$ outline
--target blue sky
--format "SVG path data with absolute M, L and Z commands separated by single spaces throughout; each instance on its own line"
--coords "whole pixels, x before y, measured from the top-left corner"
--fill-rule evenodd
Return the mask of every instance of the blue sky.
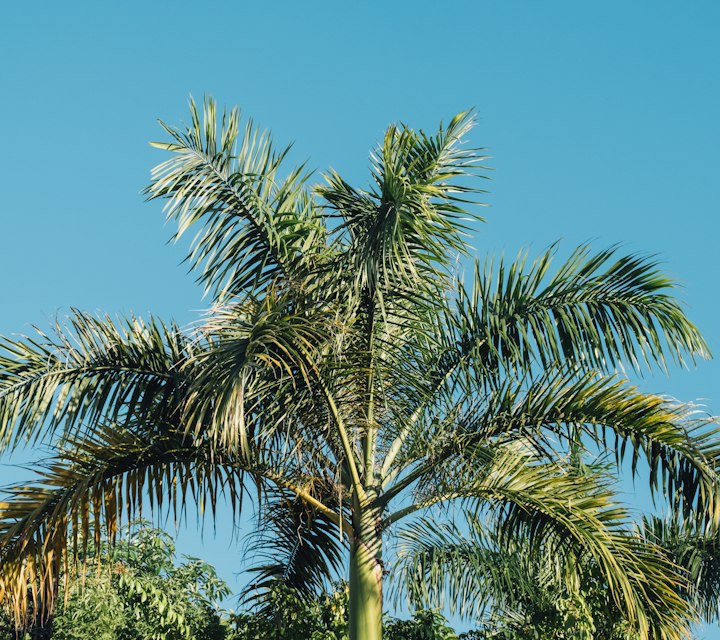
M 559 238 L 565 251 L 588 240 L 597 248 L 620 242 L 627 250 L 660 254 L 667 271 L 683 283 L 688 311 L 719 356 L 717 253 L 719 181 L 720 45 L 720 4 L 714 0 L 607 2 L 489 0 L 432 2 L 151 2 L 68 2 L 3 3 L 0 7 L 0 121 L 3 127 L 0 160 L 0 334 L 22 333 L 66 314 L 71 307 L 111 313 L 152 313 L 187 324 L 206 303 L 181 262 L 183 248 L 166 244 L 171 230 L 164 226 L 160 205 L 144 203 L 140 191 L 148 181 L 148 170 L 164 157 L 146 143 L 162 136 L 156 118 L 176 123 L 187 117 L 187 96 L 211 95 L 271 128 L 278 142 L 295 142 L 294 155 L 318 170 L 334 167 L 352 182 L 365 182 L 368 152 L 393 120 L 428 129 L 472 106 L 480 117 L 471 142 L 490 149 L 492 171 L 486 223 L 473 241 L 479 253 L 515 254 L 524 246 L 537 253 Z M 688 400 L 700 400 L 720 414 L 720 363 L 701 363 L 696 370 L 646 377 L 643 387 Z M 228 551 L 227 527 L 220 526 L 219 538 L 198 545 L 195 532 L 180 531 L 180 546 L 217 564 L 232 583 L 237 551 Z M 11 481 L 18 470 L 5 466 L 0 481 Z M 718 630 L 708 629 L 704 638 L 720 638 Z

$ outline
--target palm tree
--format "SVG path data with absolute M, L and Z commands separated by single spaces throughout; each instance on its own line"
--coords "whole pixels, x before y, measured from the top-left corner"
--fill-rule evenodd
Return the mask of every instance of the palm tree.
M 566 564 L 558 561 L 558 546 L 566 545 L 568 541 L 529 535 L 507 535 L 507 523 L 497 519 L 480 518 L 476 512 L 464 511 L 450 521 L 439 523 L 420 517 L 400 533 L 400 552 L 393 573 L 396 600 L 406 594 L 416 608 L 443 608 L 482 625 L 474 633 L 478 638 L 515 639 L 526 638 L 590 640 L 594 638 L 636 640 L 638 636 L 623 609 L 614 598 L 592 554 L 577 553 L 569 580 Z M 633 546 L 638 555 L 654 556 L 660 549 L 672 561 L 668 564 L 651 563 L 645 566 L 646 578 L 650 577 L 651 567 L 675 574 L 680 596 L 706 617 L 706 606 L 714 595 L 717 608 L 714 562 L 707 563 L 705 552 L 714 548 L 709 534 L 703 535 L 701 544 L 687 544 L 690 537 L 683 528 L 673 527 L 674 537 L 667 535 L 667 524 L 654 517 L 643 521 L 643 528 L 625 531 L 625 544 Z M 614 485 L 610 465 L 585 462 L 581 451 L 574 450 L 567 460 L 567 473 L 592 478 L 609 489 Z M 697 562 L 701 553 L 705 562 Z M 673 553 L 680 547 L 683 554 Z
M 505 536 L 494 537 L 484 522 L 465 513 L 468 526 L 460 528 L 454 523 L 417 522 L 402 532 L 403 545 L 397 578 L 400 589 L 409 587 L 410 596 L 416 607 L 447 607 L 451 612 L 472 620 L 480 627 L 474 633 L 480 637 L 506 640 L 526 638 L 549 639 L 573 638 L 577 640 L 636 638 L 622 608 L 618 607 L 592 558 L 579 556 L 570 580 L 562 563 L 558 563 L 551 545 L 530 545 L 527 540 L 510 540 Z M 635 540 L 638 550 L 648 552 Z
M 720 623 L 720 532 L 716 526 L 709 525 L 700 517 L 683 518 L 675 514 L 665 518 L 654 516 L 643 518 L 641 531 L 644 538 L 652 544 L 660 546 L 674 565 L 682 568 L 686 576 L 682 586 L 682 596 L 691 603 L 703 621 L 707 623 Z
M 708 355 L 706 344 L 672 296 L 674 286 L 651 259 L 580 247 L 551 273 L 556 247 L 537 258 L 476 262 L 466 286 L 456 271 L 468 254 L 467 235 L 477 215 L 482 152 L 462 145 L 473 123 L 472 114 L 459 114 L 434 135 L 392 125 L 371 158 L 371 187 L 357 190 L 332 171 L 313 189 L 304 168 L 285 169 L 287 150 L 276 151 L 267 135 L 247 124 L 242 132 L 237 110 L 220 114 L 208 99 L 201 114 L 193 102 L 187 129 L 163 126 L 171 142 L 154 144 L 172 155 L 153 171 L 148 197 L 165 200 L 168 219 L 177 223 L 177 234 L 196 233 L 187 258 L 213 300 L 211 311 L 189 332 L 154 319 L 96 317 L 77 311 L 51 334 L 3 341 L 0 362 L 0 436 L 6 451 L 26 442 L 52 444 L 53 455 L 39 467 L 37 481 L 13 486 L 0 514 L 0 590 L 21 612 L 30 596 L 50 609 L 60 573 L 105 526 L 111 535 L 143 506 L 180 512 L 191 501 L 212 514 L 222 497 L 236 516 L 254 495 L 260 527 L 275 547 L 259 568 L 258 585 L 279 577 L 300 590 L 312 591 L 348 564 L 351 640 L 377 640 L 381 633 L 384 534 L 439 505 L 456 503 L 480 513 L 501 514 L 506 534 L 552 541 L 569 576 L 578 556 L 590 554 L 619 605 L 642 636 L 680 638 L 689 612 L 660 553 L 637 554 L 625 535 L 629 517 L 601 485 L 565 474 L 559 454 L 580 443 L 649 463 L 652 487 L 688 512 L 699 509 L 716 518 L 717 446 L 708 433 L 708 420 L 686 406 L 637 390 L 615 371 L 687 363 Z

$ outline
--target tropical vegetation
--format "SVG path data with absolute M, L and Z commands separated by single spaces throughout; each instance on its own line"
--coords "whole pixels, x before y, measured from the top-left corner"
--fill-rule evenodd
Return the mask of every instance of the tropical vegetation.
M 134 519 L 141 507 L 179 514 L 190 502 L 214 518 L 221 500 L 236 518 L 252 504 L 255 509 L 256 592 L 282 582 L 308 600 L 340 576 L 348 578 L 349 640 L 377 640 L 382 636 L 383 587 L 394 560 L 404 563 L 403 539 L 445 532 L 452 515 L 492 534 L 494 552 L 521 547 L 558 580 L 576 586 L 589 566 L 613 607 L 640 638 L 682 638 L 694 613 L 683 594 L 685 579 L 660 548 L 638 533 L 602 473 L 569 473 L 569 459 L 607 454 L 649 467 L 650 489 L 680 516 L 717 522 L 718 446 L 710 419 L 695 408 L 635 388 L 625 375 L 709 357 L 705 342 L 674 296 L 675 285 L 651 258 L 582 246 L 566 254 L 557 245 L 535 258 L 472 260 L 468 241 L 479 216 L 484 153 L 465 144 L 473 124 L 472 113 L 460 114 L 432 134 L 393 124 L 371 156 L 370 185 L 354 188 L 333 170 L 316 186 L 303 165 L 288 168 L 289 149 L 280 149 L 235 110 L 219 113 L 211 99 L 200 109 L 191 103 L 191 122 L 183 129 L 162 124 L 169 141 L 154 144 L 170 156 L 153 171 L 148 198 L 161 201 L 178 237 L 191 233 L 187 260 L 212 299 L 209 311 L 188 331 L 158 319 L 98 317 L 78 310 L 48 333 L 2 340 L 0 360 L 0 443 L 7 452 L 29 441 L 52 447 L 51 457 L 39 463 L 35 480 L 12 486 L 0 512 L 0 594 L 21 618 L 30 601 L 39 610 L 53 610 L 59 585 L 105 528 L 112 542 L 122 522 Z M 420 570 L 462 610 L 468 610 L 466 580 L 426 553 Z M 395 588 L 415 598 L 411 580 Z
M 132 524 L 111 547 L 103 537 L 99 548 L 90 548 L 83 560 L 83 570 L 59 596 L 59 606 L 49 621 L 40 617 L 27 619 L 20 629 L 16 629 L 11 616 L 0 609 L 0 637 L 5 639 L 104 640 L 187 640 L 196 638 L 206 640 L 346 640 L 348 636 L 347 595 L 346 584 L 339 583 L 333 591 L 310 599 L 304 598 L 279 581 L 255 600 L 252 607 L 237 614 L 222 607 L 230 599 L 230 588 L 217 574 L 214 567 L 196 558 L 186 557 L 177 565 L 174 540 L 165 532 L 141 521 Z M 418 611 L 412 620 L 403 620 L 386 616 L 383 626 L 389 640 L 441 640 L 458 637 L 437 612 Z
M 59 640 L 82 640 L 93 638 L 100 640 L 182 640 L 189 638 L 220 640 L 226 637 L 221 602 L 230 592 L 213 567 L 199 559 L 186 557 L 178 566 L 175 561 L 175 547 L 171 537 L 162 530 L 140 526 L 132 528 L 111 547 L 103 540 L 100 549 L 90 551 L 84 562 L 84 574 L 68 582 L 67 593 L 60 593 L 60 608 L 52 621 L 52 638 Z
M 227 585 L 220 579 L 212 566 L 196 558 L 185 557 L 182 563 L 176 564 L 174 542 L 166 532 L 150 527 L 145 523 L 136 523 L 110 547 L 104 537 L 97 549 L 92 544 L 83 558 L 81 572 L 65 584 L 59 595 L 59 605 L 49 619 L 30 613 L 18 627 L 14 622 L 10 611 L 2 610 L 1 638 L 52 638 L 58 640 L 82 640 L 93 638 L 100 640 L 183 640 L 187 638 L 203 638 L 218 640 L 225 638 L 220 602 L 230 593 Z

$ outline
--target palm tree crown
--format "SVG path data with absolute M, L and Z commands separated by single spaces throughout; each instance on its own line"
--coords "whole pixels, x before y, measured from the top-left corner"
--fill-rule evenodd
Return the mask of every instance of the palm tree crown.
M 36 482 L 14 486 L 0 513 L 0 590 L 21 611 L 30 596 L 50 608 L 59 576 L 103 525 L 113 533 L 143 505 L 178 510 L 191 500 L 212 513 L 222 496 L 238 514 L 249 494 L 258 507 L 261 560 L 256 585 L 281 578 L 306 593 L 317 590 L 349 563 L 350 631 L 352 640 L 380 638 L 385 533 L 408 519 L 414 528 L 426 526 L 435 506 L 452 502 L 498 531 L 496 545 L 524 543 L 553 562 L 566 578 L 589 559 L 605 581 L 615 603 L 642 637 L 681 638 L 691 613 L 678 594 L 682 578 L 653 546 L 631 533 L 628 516 L 601 478 L 567 473 L 567 452 L 585 446 L 648 461 L 652 487 L 685 513 L 697 510 L 716 519 L 717 447 L 705 419 L 692 408 L 635 389 L 617 371 L 687 363 L 709 356 L 705 343 L 673 297 L 674 286 L 652 259 L 581 247 L 553 270 L 554 247 L 536 259 L 476 261 L 466 285 L 456 267 L 468 257 L 467 237 L 478 216 L 483 153 L 462 144 L 473 124 L 472 113 L 460 114 L 433 134 L 393 125 L 371 157 L 371 186 L 358 190 L 331 171 L 322 186 L 311 187 L 304 168 L 286 169 L 287 155 L 249 123 L 242 130 L 237 110 L 219 114 L 210 99 L 201 112 L 191 103 L 191 121 L 186 130 L 163 126 L 171 141 L 154 144 L 171 156 L 154 170 L 147 196 L 162 199 L 179 235 L 195 233 L 187 259 L 212 297 L 213 307 L 190 332 L 154 319 L 96 317 L 77 311 L 51 335 L 3 340 L 0 361 L 0 434 L 5 450 L 27 441 L 53 443 L 54 456 L 43 464 Z

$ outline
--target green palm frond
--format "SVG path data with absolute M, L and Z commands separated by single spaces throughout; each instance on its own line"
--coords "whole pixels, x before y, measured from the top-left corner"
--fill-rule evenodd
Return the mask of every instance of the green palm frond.
M 403 125 L 389 127 L 382 144 L 373 156 L 373 188 L 368 191 L 354 189 L 335 172 L 326 177 L 327 185 L 316 190 L 341 217 L 340 231 L 346 235 L 349 248 L 347 255 L 357 287 L 389 294 L 396 288 L 406 289 L 409 285 L 426 286 L 428 274 L 436 274 L 452 266 L 457 256 L 466 254 L 467 249 L 464 238 L 468 231 L 467 222 L 481 219 L 468 205 L 477 204 L 475 197 L 483 191 L 469 184 L 465 179 L 483 169 L 479 164 L 486 158 L 479 150 L 462 147 L 463 138 L 474 125 L 473 114 L 469 112 L 455 117 L 446 128 L 441 125 L 437 135 L 431 136 Z
M 323 514 L 311 508 L 291 492 L 274 490 L 266 494 L 266 500 L 259 507 L 255 532 L 247 539 L 245 555 L 254 559 L 248 570 L 255 576 L 245 590 L 245 601 L 261 601 L 265 592 L 280 584 L 291 589 L 301 597 L 313 597 L 326 591 L 331 583 L 339 578 L 344 557 L 342 530 Z M 330 505 L 338 504 L 337 490 L 330 484 L 324 487 L 323 503 Z
M 573 373 L 548 371 L 542 376 L 518 380 L 508 379 L 501 387 L 484 391 L 480 389 L 470 398 L 453 399 L 441 410 L 417 421 L 389 472 L 388 483 L 403 469 L 403 477 L 392 483 L 385 495 L 387 501 L 416 483 L 422 488 L 427 482 L 430 492 L 440 469 L 454 467 L 464 456 L 467 449 L 476 445 L 489 446 L 516 441 L 522 442 L 546 459 L 562 456 L 578 437 L 583 436 L 593 442 L 593 446 L 614 455 L 619 463 L 629 456 L 633 475 L 641 459 L 648 463 L 651 490 L 687 513 L 701 505 L 710 519 L 717 519 L 720 506 L 716 498 L 720 455 L 716 422 L 693 406 L 674 402 L 656 395 L 643 393 L 625 381 L 589 373 L 577 378 Z
M 691 601 L 706 622 L 717 622 L 720 618 L 720 534 L 716 526 L 707 524 L 697 517 L 680 518 L 676 515 L 668 518 L 652 517 L 643 517 L 641 533 L 648 540 L 664 549 L 670 559 L 686 572 L 686 582 L 682 594 Z
M 3 448 L 13 447 L 24 441 L 56 436 L 58 430 L 67 435 L 82 429 L 84 424 L 93 424 L 101 420 L 117 421 L 126 415 L 149 415 L 168 406 L 176 407 L 181 376 L 177 366 L 192 352 L 192 346 L 175 325 L 166 325 L 154 318 L 147 322 L 135 317 L 118 321 L 74 311 L 66 325 L 56 324 L 55 335 L 47 335 L 38 330 L 35 336 L 17 339 L 3 338 L 0 344 L 0 438 Z
M 391 573 L 395 605 L 399 606 L 404 593 L 415 608 L 454 607 L 454 613 L 464 618 L 479 620 L 491 607 L 508 597 L 529 591 L 533 588 L 527 568 L 521 558 L 493 545 L 482 528 L 477 527 L 466 533 L 456 522 L 439 522 L 434 518 L 426 516 L 408 524 L 399 535 L 398 564 Z
M 439 527 L 430 517 L 414 522 L 403 529 L 399 577 L 412 599 L 427 606 L 446 606 L 467 617 L 478 617 L 490 606 L 502 608 L 538 586 L 531 581 L 541 578 L 541 587 L 563 584 L 571 593 L 581 588 L 583 566 L 589 563 L 597 569 L 609 593 L 610 601 L 642 634 L 653 633 L 652 637 L 683 638 L 688 620 L 694 616 L 690 607 L 677 593 L 684 580 L 676 566 L 668 561 L 660 549 L 632 533 L 626 513 L 614 500 L 611 492 L 593 478 L 567 475 L 555 465 L 539 464 L 523 454 L 496 459 L 478 476 L 465 476 L 465 481 L 455 491 L 490 507 L 489 513 L 476 510 L 469 512 L 469 538 L 454 526 Z M 527 562 L 544 567 L 542 576 L 532 576 L 528 571 Z M 490 520 L 491 539 L 483 530 L 482 513 Z M 488 451 L 481 456 L 489 461 Z M 521 559 L 512 555 L 521 551 Z
M 696 406 L 678 403 L 656 395 L 643 393 L 623 380 L 589 374 L 579 377 L 548 373 L 527 385 L 509 385 L 492 395 L 484 413 L 470 429 L 488 437 L 527 436 L 551 448 L 550 436 L 560 436 L 569 441 L 579 433 L 584 433 L 597 447 L 610 453 L 620 462 L 628 455 L 631 459 L 631 470 L 634 475 L 641 457 L 648 463 L 650 474 L 650 488 L 687 510 L 694 508 L 697 502 L 705 505 L 714 519 L 718 517 L 718 505 L 714 498 L 718 484 L 718 463 L 720 456 L 715 420 L 701 412 Z
M 592 254 L 589 246 L 581 246 L 550 276 L 550 269 L 555 248 L 551 248 L 528 266 L 525 252 L 509 265 L 501 259 L 497 265 L 490 259 L 484 265 L 476 264 L 473 291 L 460 288 L 453 330 L 458 343 L 471 354 L 472 365 L 480 372 L 500 366 L 546 366 L 566 361 L 580 368 L 611 372 L 619 365 L 641 371 L 641 364 L 666 366 L 667 359 L 681 364 L 709 357 L 708 347 L 693 324 L 689 322 L 676 299 L 671 295 L 678 285 L 659 271 L 657 261 L 637 256 L 618 256 L 616 247 Z
M 436 297 L 435 321 L 428 321 L 403 346 L 404 366 L 395 364 L 401 382 L 394 388 L 402 393 L 402 411 L 389 430 L 394 439 L 383 471 L 388 471 L 395 457 L 411 434 L 423 431 L 420 421 L 436 421 L 444 411 L 449 417 L 457 413 L 457 403 L 486 396 L 518 379 L 531 379 L 545 371 L 564 370 L 569 378 L 612 373 L 614 367 L 625 364 L 639 369 L 641 363 L 665 365 L 667 360 L 683 363 L 709 355 L 706 345 L 671 294 L 675 284 L 660 272 L 653 261 L 631 256 L 617 256 L 616 248 L 593 254 L 588 247 L 580 247 L 551 275 L 550 270 L 554 249 L 549 250 L 528 267 L 526 254 L 508 266 L 502 261 L 496 269 L 489 260 L 483 269 L 477 264 L 473 291 L 460 287 L 455 298 Z
M 315 417 L 327 416 L 327 409 L 313 392 L 312 384 L 317 378 L 318 360 L 330 341 L 333 316 L 326 312 L 309 310 L 307 314 L 300 313 L 293 297 L 269 288 L 262 300 L 249 300 L 227 307 L 217 307 L 200 326 L 201 345 L 185 365 L 191 381 L 184 413 L 184 420 L 188 429 L 197 433 L 203 431 L 223 448 L 249 454 L 249 442 L 258 438 L 266 440 L 305 414 L 316 404 Z M 326 423 L 318 428 L 327 433 Z
M 152 182 L 146 190 L 149 199 L 165 199 L 167 216 L 178 223 L 177 238 L 194 226 L 198 228 L 188 258 L 192 268 L 200 271 L 199 280 L 221 300 L 251 291 L 258 292 L 277 278 L 305 280 L 326 251 L 326 229 L 306 186 L 307 176 L 301 166 L 282 174 L 289 147 L 276 152 L 267 133 L 261 133 L 249 120 L 241 137 L 239 112 L 235 109 L 218 117 L 215 101 L 205 99 L 202 118 L 194 101 L 190 100 L 191 122 L 185 131 L 160 123 L 173 140 L 168 143 L 153 143 L 156 147 L 171 152 L 174 156 L 154 169 Z

